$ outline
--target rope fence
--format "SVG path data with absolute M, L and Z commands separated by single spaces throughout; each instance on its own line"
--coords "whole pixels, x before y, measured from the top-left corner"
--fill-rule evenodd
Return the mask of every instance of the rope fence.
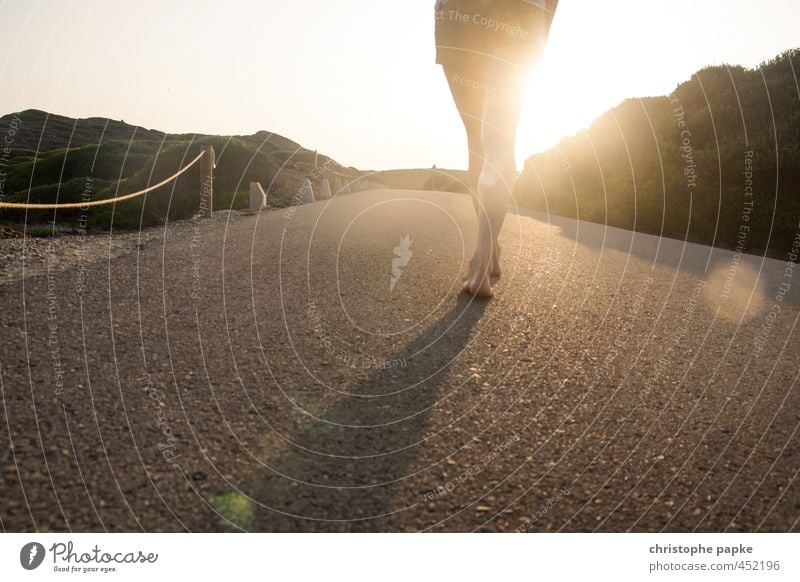
M 202 193 L 200 214 L 209 218 L 213 211 L 213 170 L 215 166 L 215 152 L 212 146 L 204 146 L 202 151 L 184 167 L 171 176 L 155 184 L 136 192 L 108 199 L 70 203 L 50 203 L 0 202 L 0 208 L 32 210 L 70 209 L 103 206 L 132 199 L 147 194 L 173 181 L 191 168 L 205 156 L 201 169 L 201 185 Z M 321 187 L 319 195 L 315 196 L 310 178 L 306 178 L 300 192 L 298 203 L 306 203 L 329 199 L 339 194 L 345 194 L 370 189 L 379 189 L 386 188 L 385 184 L 372 182 L 362 176 L 349 180 L 346 175 L 343 179 L 337 174 L 329 171 L 319 172 L 315 159 L 314 177 L 321 178 Z M 267 207 L 266 195 L 258 182 L 250 182 L 250 210 L 261 210 Z
M 199 161 L 204 155 L 209 155 L 204 168 L 204 173 L 208 174 L 213 166 L 213 161 L 214 155 L 213 148 L 208 146 L 190 162 L 176 173 L 156 184 L 136 192 L 109 199 L 72 203 L 46 203 L 42 204 L 36 203 L 28 203 L 0 202 L 0 208 L 29 209 L 37 210 L 56 209 L 82 208 L 107 205 L 135 198 L 157 189 L 171 182 L 187 171 Z M 206 183 L 205 176 L 202 184 Z

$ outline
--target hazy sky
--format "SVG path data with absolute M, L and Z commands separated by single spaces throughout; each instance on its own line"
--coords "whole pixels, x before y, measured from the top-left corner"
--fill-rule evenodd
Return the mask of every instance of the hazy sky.
M 0 114 L 33 107 L 75 117 L 104 116 L 171 132 L 249 134 L 261 129 L 272 130 L 363 170 L 403 167 L 463 167 L 466 161 L 465 138 L 440 69 L 434 62 L 433 0 L 156 0 L 0 0 Z M 799 44 L 800 0 L 561 0 L 544 66 L 532 78 L 518 142 L 519 160 L 588 124 L 595 117 L 624 98 L 667 93 L 702 65 L 728 63 L 752 66 Z

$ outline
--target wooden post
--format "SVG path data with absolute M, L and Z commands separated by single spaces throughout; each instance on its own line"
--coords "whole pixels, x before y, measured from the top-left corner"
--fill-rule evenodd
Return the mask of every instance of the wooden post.
M 211 218 L 213 214 L 213 171 L 215 164 L 215 152 L 213 146 L 203 146 L 205 154 L 200 161 L 201 169 L 201 198 L 199 210 L 199 214 L 204 218 Z

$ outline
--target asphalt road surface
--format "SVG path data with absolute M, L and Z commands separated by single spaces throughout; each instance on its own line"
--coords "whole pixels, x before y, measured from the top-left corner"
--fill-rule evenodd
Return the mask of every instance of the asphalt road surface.
M 0 517 L 4 531 L 733 531 L 800 531 L 800 435 L 799 340 L 800 269 L 787 264 L 525 211 L 511 212 L 502 236 L 504 273 L 491 301 L 476 301 L 458 293 L 474 241 L 472 208 L 464 195 L 373 190 L 297 208 L 174 228 L 114 256 L 37 274 L 1 286 Z

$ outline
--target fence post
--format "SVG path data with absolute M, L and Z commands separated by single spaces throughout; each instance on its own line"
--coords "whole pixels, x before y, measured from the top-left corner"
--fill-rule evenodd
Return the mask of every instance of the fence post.
M 301 190 L 302 195 L 303 193 L 303 204 L 312 203 L 316 201 L 311 180 L 309 178 L 305 178 Z
M 320 189 L 320 193 L 319 198 L 322 200 L 329 200 L 331 197 L 331 188 L 329 179 L 327 178 L 323 178 Z
M 215 152 L 213 146 L 208 145 L 203 147 L 205 154 L 201 161 L 201 197 L 199 213 L 203 218 L 211 218 L 213 213 L 213 171 L 215 164 Z

